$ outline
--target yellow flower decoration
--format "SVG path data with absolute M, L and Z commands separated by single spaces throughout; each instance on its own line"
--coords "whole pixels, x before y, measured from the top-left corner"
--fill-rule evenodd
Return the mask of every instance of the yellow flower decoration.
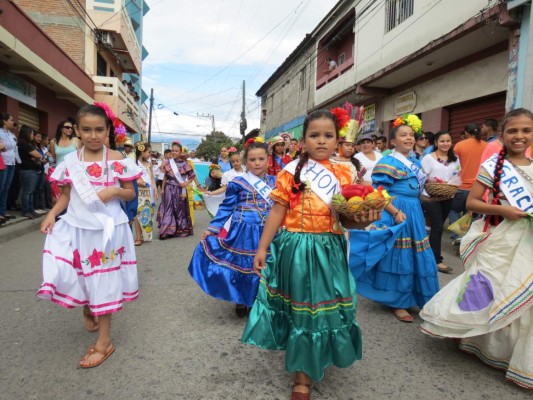
M 404 114 L 404 115 L 395 119 L 393 123 L 393 127 L 396 127 L 401 125 L 405 125 L 411 127 L 415 133 L 417 133 L 421 131 L 422 126 L 422 122 L 419 117 L 413 114 Z
M 258 137 L 255 138 L 254 141 L 259 143 L 263 143 L 265 142 L 263 137 L 258 136 Z

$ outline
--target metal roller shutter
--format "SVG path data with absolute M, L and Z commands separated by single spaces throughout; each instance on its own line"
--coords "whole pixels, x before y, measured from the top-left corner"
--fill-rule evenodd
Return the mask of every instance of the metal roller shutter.
M 40 130 L 40 121 L 39 114 L 38 110 L 28 106 L 19 103 L 19 113 L 18 118 L 19 126 L 26 125 L 32 128 L 33 130 L 38 131 Z
M 460 135 L 464 129 L 465 125 L 469 123 L 475 123 L 481 126 L 484 120 L 489 118 L 493 118 L 500 122 L 505 114 L 505 106 L 506 96 L 505 92 L 493 96 L 476 99 L 475 100 L 447 107 L 449 114 L 449 129 L 454 143 L 460 140 Z

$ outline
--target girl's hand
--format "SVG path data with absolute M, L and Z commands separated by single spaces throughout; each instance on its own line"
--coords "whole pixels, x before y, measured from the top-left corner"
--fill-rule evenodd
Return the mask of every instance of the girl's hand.
M 53 213 L 49 212 L 41 224 L 40 231 L 44 234 L 52 233 L 54 225 L 55 225 L 55 217 Z
M 98 192 L 98 195 L 102 201 L 102 202 L 106 203 L 113 199 L 116 195 L 117 197 L 117 192 L 119 189 L 115 187 L 108 187 Z
M 206 230 L 202 233 L 201 240 L 203 240 L 209 236 L 215 235 L 214 234 L 214 233 L 208 230 Z
M 375 210 L 370 210 L 363 213 L 355 215 L 354 218 L 355 223 L 356 223 L 354 227 L 350 227 L 350 229 L 363 229 L 365 228 L 372 223 L 381 219 L 381 211 Z
M 158 201 L 159 197 L 159 192 L 156 190 L 158 189 L 154 190 L 154 197 L 155 201 Z
M 398 225 L 407 219 L 407 216 L 401 211 L 399 211 L 394 218 L 395 221 Z
M 258 250 L 254 258 L 254 271 L 258 276 L 262 276 L 261 275 L 262 270 L 266 267 L 266 252 L 267 251 L 258 249 Z
M 516 221 L 520 220 L 520 219 L 528 216 L 529 215 L 517 207 L 511 206 L 501 206 L 500 215 L 506 219 L 510 220 L 511 221 Z

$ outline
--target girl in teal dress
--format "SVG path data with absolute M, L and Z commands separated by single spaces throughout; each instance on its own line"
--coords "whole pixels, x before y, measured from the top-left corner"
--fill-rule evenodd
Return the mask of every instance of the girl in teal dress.
M 347 257 L 347 241 L 337 218 L 329 206 L 332 194 L 340 191 L 341 186 L 352 183 L 351 171 L 348 166 L 330 163 L 329 159 L 335 150 L 339 134 L 337 119 L 329 111 L 321 110 L 311 113 L 304 122 L 303 139 L 307 151 L 297 160 L 290 162 L 279 174 L 271 198 L 274 202 L 265 225 L 254 261 L 254 268 L 260 277 L 259 290 L 241 341 L 266 349 L 286 351 L 285 363 L 287 371 L 296 373 L 291 400 L 310 399 L 310 380 L 321 380 L 327 366 L 348 367 L 361 357 L 361 334 L 355 318 L 356 300 L 355 283 L 348 266 Z M 380 218 L 380 212 L 371 211 L 366 215 L 350 220 L 342 220 L 343 225 L 359 229 Z M 267 263 L 266 257 L 270 245 L 270 255 Z

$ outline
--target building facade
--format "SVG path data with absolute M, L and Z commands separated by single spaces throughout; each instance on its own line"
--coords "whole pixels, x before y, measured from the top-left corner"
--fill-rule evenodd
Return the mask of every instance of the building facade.
M 130 133 L 139 138 L 142 131 L 142 104 L 146 97 L 141 88 L 141 61 L 148 54 L 142 46 L 142 18 L 149 8 L 142 0 L 59 0 L 55 1 L 39 0 L 15 0 L 16 6 L 24 12 L 40 29 L 54 46 L 59 48 L 91 81 L 91 87 L 88 92 L 90 99 L 85 99 L 82 104 L 100 101 L 107 103 L 122 121 Z M 62 111 L 61 118 L 56 118 L 55 123 L 67 116 L 74 116 L 76 107 Z M 37 107 L 35 111 L 40 115 L 45 113 Z
M 506 110 L 516 105 L 517 93 L 522 86 L 524 72 L 517 67 L 521 46 L 522 54 L 529 44 L 520 43 L 528 33 L 529 12 L 524 19 L 524 4 L 516 5 L 510 10 L 507 3 L 482 0 L 388 0 L 358 1 L 341 0 L 313 31 L 309 40 L 314 39 L 314 55 L 316 63 L 312 105 L 293 112 L 303 115 L 311 110 L 341 106 L 346 102 L 366 106 L 364 130 L 388 134 L 395 117 L 407 112 L 419 114 L 427 131 L 449 130 L 457 140 L 465 124 L 471 122 L 480 123 L 487 118 L 501 119 Z M 281 120 L 279 124 L 268 128 L 275 129 L 287 121 Z M 332 69 L 327 66 L 330 60 L 335 61 Z M 266 116 L 271 112 L 266 102 Z M 264 92 L 272 87 L 263 87 Z

